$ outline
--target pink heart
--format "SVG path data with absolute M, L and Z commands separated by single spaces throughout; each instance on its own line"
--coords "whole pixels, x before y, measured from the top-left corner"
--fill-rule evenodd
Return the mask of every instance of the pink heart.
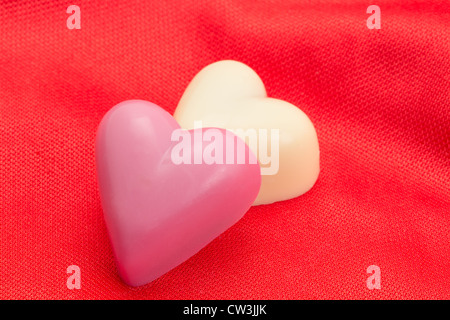
M 129 100 L 121 103 L 112 108 L 104 117 L 99 126 L 96 141 L 96 160 L 98 181 L 103 210 L 119 273 L 123 280 L 131 286 L 138 286 L 152 281 L 186 260 L 239 220 L 251 206 L 259 191 L 261 180 L 260 169 L 255 157 L 242 140 L 222 129 L 213 129 L 220 133 L 222 140 L 235 141 L 236 145 L 234 151 L 235 156 L 240 147 L 244 147 L 247 156 L 245 164 L 234 163 L 224 160 L 224 164 L 217 163 L 207 164 L 203 161 L 199 164 L 176 164 L 173 154 L 174 147 L 180 143 L 170 138 L 175 130 L 181 130 L 178 124 L 169 113 L 152 103 L 139 100 Z M 195 155 L 203 154 L 209 146 L 205 142 L 199 148 L 195 137 L 202 137 L 208 129 L 196 129 L 184 132 L 192 137 L 190 144 Z M 224 146 L 223 153 L 227 151 Z

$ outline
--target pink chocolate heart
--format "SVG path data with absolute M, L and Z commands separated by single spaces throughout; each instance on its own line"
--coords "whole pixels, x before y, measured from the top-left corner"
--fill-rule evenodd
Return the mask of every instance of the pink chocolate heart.
M 175 130 L 181 131 L 180 127 L 170 114 L 153 103 L 140 100 L 129 100 L 121 103 L 112 108 L 104 117 L 98 129 L 96 141 L 96 166 L 101 199 L 104 215 L 120 276 L 128 285 L 137 286 L 145 284 L 154 280 L 186 260 L 239 220 L 251 206 L 259 191 L 261 181 L 260 168 L 253 153 L 247 147 L 244 142 L 230 132 L 222 129 L 196 129 L 182 132 L 192 137 L 190 144 L 193 159 L 201 157 L 201 163 L 184 161 L 180 163 L 180 157 L 174 159 L 175 146 L 179 149 L 181 140 L 173 141 L 172 135 Z M 234 155 L 225 155 L 230 151 L 223 142 L 223 164 L 218 161 L 212 162 L 201 155 L 211 154 L 211 142 L 199 143 L 198 137 L 206 141 L 205 136 L 206 130 L 216 130 L 215 142 L 222 140 L 236 142 L 233 151 Z M 245 163 L 238 163 L 237 156 L 240 150 L 245 150 L 247 157 Z M 186 153 L 180 153 L 186 160 Z

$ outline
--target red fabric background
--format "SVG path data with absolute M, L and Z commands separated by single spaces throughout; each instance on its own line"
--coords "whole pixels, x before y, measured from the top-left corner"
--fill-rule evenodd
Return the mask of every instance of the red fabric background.
M 0 10 L 0 298 L 83 299 L 111 298 L 150 299 L 395 299 L 450 298 L 450 146 L 450 1 L 369 1 L 245 1 L 231 0 L 209 1 L 75 1 L 81 8 L 81 30 L 68 30 L 66 25 L 68 1 L 1 1 Z M 296 104 L 309 115 L 316 127 L 321 148 L 321 175 L 315 187 L 304 196 L 279 203 L 251 208 L 243 219 L 189 260 L 156 281 L 140 288 L 128 288 L 118 277 L 102 214 L 95 175 L 94 144 L 96 128 L 106 111 L 124 99 L 149 99 L 172 113 L 190 79 L 205 65 L 223 59 L 239 60 L 251 66 L 265 82 L 269 95 Z M 381 31 L 366 28 L 367 7 L 376 3 L 381 9 Z M 366 286 L 368 265 L 378 265 L 381 269 L 381 290 L 369 290 Z M 66 267 L 74 264 L 81 268 L 81 290 L 68 290 Z

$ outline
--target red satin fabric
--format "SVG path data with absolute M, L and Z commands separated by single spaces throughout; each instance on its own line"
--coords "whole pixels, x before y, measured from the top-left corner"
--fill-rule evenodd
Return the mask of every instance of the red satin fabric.
M 450 299 L 450 2 L 445 0 L 376 1 L 232 1 L 120 1 L 76 1 L 81 10 L 81 30 L 69 30 L 66 25 L 68 3 L 64 1 L 2 1 L 0 7 L 0 299 L 391 299 Z M 135 98 L 149 100 L 172 112 L 192 77 L 207 64 L 224 59 L 233 59 L 246 63 L 262 77 L 270 96 L 286 100 L 300 107 L 316 125 L 321 149 L 321 175 L 313 189 L 301 197 L 279 203 L 251 208 L 243 219 L 186 262 L 152 283 L 138 288 L 128 288 L 118 277 L 102 214 L 95 175 L 94 142 L 97 126 L 107 110 L 121 101 Z M 381 8 L 381 30 L 368 30 L 366 9 L 373 3 Z M 368 290 L 366 268 L 375 264 L 381 268 L 381 289 Z M 69 290 L 66 285 L 69 265 L 78 265 L 81 270 L 81 290 Z

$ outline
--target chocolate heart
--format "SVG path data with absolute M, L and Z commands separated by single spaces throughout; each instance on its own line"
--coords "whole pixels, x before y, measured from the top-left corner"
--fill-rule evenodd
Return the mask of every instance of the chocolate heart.
M 208 129 L 182 130 L 171 115 L 153 103 L 139 100 L 129 100 L 121 103 L 111 109 L 104 117 L 99 126 L 96 141 L 96 166 L 102 206 L 109 235 L 120 275 L 128 285 L 137 286 L 150 282 L 186 260 L 239 220 L 249 208 L 258 194 L 261 181 L 260 168 L 255 157 L 242 140 L 230 132 L 223 129 Z M 238 156 L 244 151 L 247 160 L 243 163 L 239 162 Z
M 262 180 L 261 188 L 254 205 L 271 203 L 296 197 L 310 190 L 317 180 L 320 169 L 319 160 L 319 147 L 318 140 L 314 126 L 306 114 L 297 107 L 285 101 L 267 97 L 264 85 L 258 75 L 249 67 L 242 63 L 235 61 L 228 60 L 217 62 L 205 67 L 194 78 L 185 91 L 175 111 L 174 116 L 183 129 L 191 129 L 195 127 L 197 122 L 206 127 L 217 127 L 231 130 L 248 143 L 253 152 L 257 155 L 261 166 Z

